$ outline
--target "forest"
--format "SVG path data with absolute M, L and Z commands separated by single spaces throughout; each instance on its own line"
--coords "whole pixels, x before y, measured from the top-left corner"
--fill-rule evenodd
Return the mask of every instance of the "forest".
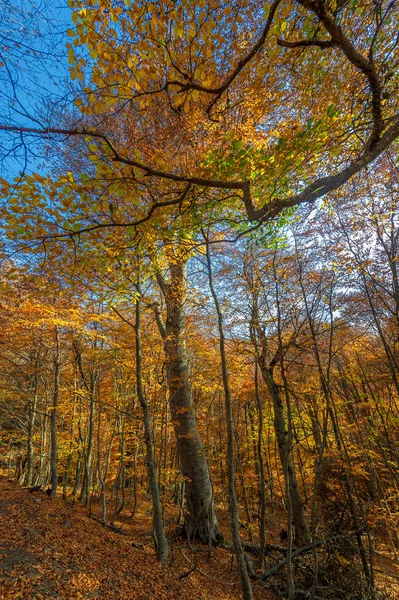
M 385 600 L 399 598 L 399 4 L 394 0 L 61 0 L 59 7 L 47 0 L 0 0 L 0 596 L 3 600 L 58 598 L 249 600 Z

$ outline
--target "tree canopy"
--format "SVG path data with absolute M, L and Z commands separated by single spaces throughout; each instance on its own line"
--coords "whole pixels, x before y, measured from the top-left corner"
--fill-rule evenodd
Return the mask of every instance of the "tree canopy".
M 195 574 L 212 578 L 198 557 L 207 543 L 209 565 L 215 548 L 234 556 L 243 600 L 268 597 L 377 600 L 383 586 L 380 576 L 384 556 L 397 579 L 393 557 L 398 555 L 399 369 L 399 236 L 397 139 L 399 135 L 399 3 L 394 0 L 232 0 L 99 0 L 70 0 L 57 11 L 49 4 L 14 0 L 0 23 L 0 93 L 5 101 L 0 113 L 0 258 L 0 467 L 32 493 L 46 491 L 53 500 L 61 488 L 65 501 L 79 502 L 101 525 L 117 534 L 137 535 L 139 521 L 147 511 L 156 560 L 172 566 L 179 551 L 190 567 L 178 580 Z

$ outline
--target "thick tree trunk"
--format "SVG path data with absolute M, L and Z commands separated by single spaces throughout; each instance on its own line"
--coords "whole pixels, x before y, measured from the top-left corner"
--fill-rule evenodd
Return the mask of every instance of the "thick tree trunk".
M 159 307 L 155 307 L 158 325 L 164 342 L 165 358 L 171 415 L 181 461 L 182 472 L 185 479 L 185 496 L 186 510 L 184 524 L 184 531 L 188 537 L 196 537 L 205 543 L 218 544 L 222 539 L 214 509 L 213 492 L 207 461 L 192 404 L 188 362 L 185 339 L 185 316 L 184 312 L 185 290 L 185 261 L 170 264 L 170 280 L 167 284 L 162 276 L 158 274 L 158 281 L 165 298 L 167 311 L 166 322 L 164 325 Z

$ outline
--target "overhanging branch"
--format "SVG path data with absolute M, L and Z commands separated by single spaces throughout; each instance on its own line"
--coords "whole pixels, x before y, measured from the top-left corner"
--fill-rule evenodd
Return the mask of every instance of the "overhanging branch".
M 90 136 L 104 141 L 107 145 L 111 152 L 113 162 L 131 166 L 141 170 L 145 175 L 169 181 L 188 184 L 186 188 L 178 199 L 162 203 L 156 203 L 145 217 L 130 224 L 116 224 L 112 226 L 135 226 L 148 220 L 156 209 L 181 203 L 187 194 L 191 186 L 197 186 L 207 188 L 225 190 L 236 190 L 241 192 L 244 205 L 248 218 L 252 222 L 265 222 L 274 218 L 286 208 L 292 207 L 305 203 L 311 203 L 340 187 L 384 152 L 399 135 L 399 115 L 395 116 L 390 126 L 377 142 L 373 144 L 369 141 L 365 146 L 365 150 L 360 156 L 347 166 L 333 175 L 319 178 L 305 188 L 302 192 L 287 198 L 278 198 L 266 203 L 261 208 L 256 208 L 253 202 L 250 182 L 237 180 L 226 181 L 197 176 L 184 175 L 163 171 L 124 156 L 120 154 L 106 135 L 91 129 L 58 129 L 54 128 L 42 129 L 26 128 L 0 125 L 0 130 L 25 134 L 40 135 Z M 98 224 L 81 230 L 78 234 L 109 226 L 111 224 Z M 61 233 L 59 237 L 66 237 Z

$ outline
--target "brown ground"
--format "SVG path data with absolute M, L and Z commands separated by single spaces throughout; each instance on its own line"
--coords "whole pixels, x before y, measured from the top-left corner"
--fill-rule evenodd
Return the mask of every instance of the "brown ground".
M 152 545 L 150 516 L 148 512 L 137 512 L 133 519 L 126 520 L 122 525 L 125 535 L 114 532 L 87 516 L 87 510 L 77 504 L 73 506 L 59 497 L 52 499 L 42 492 L 31 493 L 2 477 L 0 481 L 0 600 L 42 600 L 47 599 L 72 600 L 101 598 L 107 600 L 166 600 L 170 599 L 191 600 L 238 600 L 241 596 L 234 563 L 229 552 L 223 549 L 209 549 L 202 546 L 191 549 L 183 539 L 177 540 L 171 545 L 168 566 L 161 566 L 156 562 Z M 376 580 L 390 600 L 399 600 L 399 569 L 386 546 L 380 544 L 375 559 Z M 276 596 L 255 584 L 254 590 L 255 600 L 275 600 Z M 280 524 L 276 523 L 276 535 Z
M 194 554 L 189 548 L 175 547 L 171 553 L 171 566 L 161 566 L 156 562 L 150 534 L 148 517 L 138 514 L 131 523 L 129 535 L 121 535 L 105 528 L 99 523 L 87 517 L 87 511 L 76 505 L 72 506 L 61 498 L 51 499 L 42 492 L 31 493 L 2 478 L 0 482 L 0 600 L 40 600 L 52 598 L 70 600 L 102 598 L 108 600 L 188 599 L 193 600 L 235 600 L 241 597 L 234 566 L 228 552 L 222 549 L 212 549 L 210 559 L 207 548 L 198 553 L 198 569 L 182 579 L 178 577 L 189 572 Z M 133 547 L 131 543 L 140 544 L 139 548 Z M 262 599 L 268 598 L 262 590 Z

